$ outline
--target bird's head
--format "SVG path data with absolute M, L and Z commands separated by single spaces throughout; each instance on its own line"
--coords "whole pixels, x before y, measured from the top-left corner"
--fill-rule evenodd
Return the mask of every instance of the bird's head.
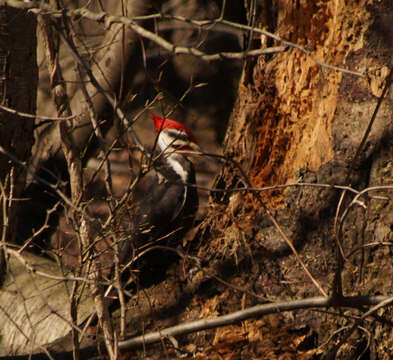
M 168 119 L 164 119 L 152 113 L 151 114 L 155 124 L 155 128 L 158 136 L 157 143 L 161 151 L 176 151 L 180 150 L 187 151 L 200 151 L 200 148 L 194 136 L 190 130 L 184 125 L 174 120 Z

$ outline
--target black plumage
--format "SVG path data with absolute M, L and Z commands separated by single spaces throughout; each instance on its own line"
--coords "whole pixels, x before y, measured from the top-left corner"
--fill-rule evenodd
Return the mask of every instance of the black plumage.
M 196 212 L 198 208 L 198 195 L 195 187 L 189 185 L 195 185 L 195 173 L 193 164 L 183 155 L 171 154 L 172 161 L 177 161 L 185 171 L 187 178 L 183 179 L 166 163 L 156 168 L 156 178 L 147 190 L 144 197 L 140 199 L 139 208 L 136 215 L 137 229 L 137 234 L 143 242 L 150 241 L 165 236 L 169 233 L 173 232 L 184 233 L 192 224 Z
M 152 167 L 155 175 L 151 183 L 143 193 L 137 194 L 137 199 L 129 204 L 126 209 L 126 216 L 122 216 L 123 220 L 120 253 L 120 257 L 123 263 L 128 261 L 138 254 L 138 249 L 155 244 L 168 244 L 175 245 L 192 225 L 198 208 L 198 196 L 196 188 L 192 186 L 196 183 L 194 166 L 184 152 L 199 149 L 195 139 L 190 131 L 183 125 L 172 120 L 159 118 L 153 115 L 157 132 L 157 144 L 160 151 Z

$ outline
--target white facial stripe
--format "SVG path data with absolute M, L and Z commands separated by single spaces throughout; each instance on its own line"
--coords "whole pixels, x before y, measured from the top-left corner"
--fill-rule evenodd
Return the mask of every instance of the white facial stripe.
M 173 170 L 178 174 L 184 184 L 185 183 L 187 182 L 187 174 L 184 170 L 180 163 L 175 159 L 172 157 L 168 157 L 167 160 Z

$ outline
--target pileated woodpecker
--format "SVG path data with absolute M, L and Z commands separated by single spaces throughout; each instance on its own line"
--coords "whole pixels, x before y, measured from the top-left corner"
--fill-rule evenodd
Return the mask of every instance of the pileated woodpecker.
M 155 179 L 140 199 L 136 208 L 132 206 L 128 212 L 132 219 L 132 231 L 131 238 L 121 248 L 121 258 L 129 258 L 130 254 L 124 254 L 136 247 L 164 237 L 177 238 L 191 227 L 198 208 L 198 195 L 195 187 L 189 186 L 196 183 L 193 163 L 187 157 L 187 152 L 200 150 L 195 138 L 189 129 L 179 122 L 169 119 L 164 119 L 152 114 L 157 135 L 156 142 L 160 152 L 152 163 L 156 174 Z
M 157 240 L 165 239 L 172 243 L 177 240 L 191 227 L 198 208 L 198 195 L 195 187 L 189 185 L 196 184 L 194 167 L 192 163 L 187 157 L 187 152 L 200 150 L 195 138 L 189 129 L 179 122 L 169 119 L 164 119 L 152 114 L 157 135 L 156 144 L 160 151 L 157 156 L 152 157 L 151 165 L 156 174 L 154 180 L 143 194 L 139 194 L 139 199 L 130 201 L 120 208 L 112 229 L 110 237 L 115 234 L 115 240 L 119 242 L 118 251 L 120 265 L 124 265 L 130 261 L 138 259 L 138 249 L 143 246 L 152 244 Z M 140 283 L 146 284 L 152 281 L 157 281 L 165 273 L 164 269 L 174 258 L 172 254 L 152 253 L 137 264 L 147 271 L 142 271 L 138 276 Z M 111 285 L 107 290 L 106 294 L 108 301 L 108 306 L 113 306 L 113 302 L 116 295 Z

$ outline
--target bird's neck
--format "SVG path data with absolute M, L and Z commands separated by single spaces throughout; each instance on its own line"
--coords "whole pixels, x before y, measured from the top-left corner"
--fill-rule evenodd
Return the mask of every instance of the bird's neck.
M 193 164 L 184 156 L 180 154 L 174 153 L 169 154 L 164 154 L 164 159 L 166 167 L 169 172 L 170 177 L 174 177 L 184 183 L 195 183 L 195 177 Z

